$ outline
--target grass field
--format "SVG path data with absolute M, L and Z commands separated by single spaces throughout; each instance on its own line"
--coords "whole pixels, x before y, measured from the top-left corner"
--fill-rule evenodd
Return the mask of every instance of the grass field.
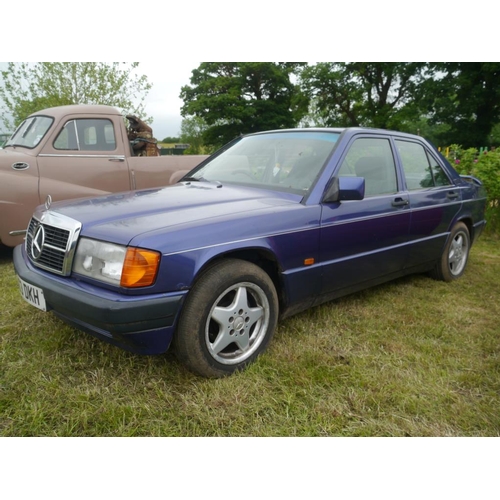
M 500 252 L 498 239 L 484 237 L 473 247 L 467 271 L 462 279 L 449 285 L 421 275 L 408 277 L 316 308 L 282 322 L 269 348 L 250 369 L 225 379 L 207 381 L 192 374 L 179 364 L 172 353 L 153 357 L 134 356 L 69 327 L 51 315 L 40 312 L 20 299 L 10 251 L 3 248 L 0 258 L 0 436 L 500 436 Z

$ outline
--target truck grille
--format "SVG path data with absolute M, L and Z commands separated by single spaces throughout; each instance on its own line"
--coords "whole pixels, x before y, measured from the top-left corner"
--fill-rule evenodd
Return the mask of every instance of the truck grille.
M 28 227 L 25 246 L 27 254 L 33 264 L 38 267 L 61 275 L 69 275 L 70 273 L 76 244 L 81 227 L 80 223 L 74 220 L 56 213 L 47 212 L 39 213 L 37 212 L 32 218 Z

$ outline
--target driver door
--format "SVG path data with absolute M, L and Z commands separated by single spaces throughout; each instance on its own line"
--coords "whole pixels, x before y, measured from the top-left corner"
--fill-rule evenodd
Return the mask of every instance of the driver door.
M 323 204 L 321 220 L 320 256 L 323 273 L 322 296 L 339 296 L 354 290 L 384 281 L 398 274 L 405 264 L 410 223 L 410 215 L 408 194 L 403 191 L 396 167 L 390 137 L 357 136 L 350 144 L 335 175 L 364 177 L 365 181 L 365 199 Z
M 126 191 L 131 188 L 127 162 L 124 155 L 123 146 L 116 138 L 116 133 L 119 129 L 113 118 L 77 117 L 66 120 L 64 124 L 46 144 L 37 158 L 40 176 L 40 201 L 44 201 L 47 195 L 51 195 L 53 201 L 88 196 L 97 196 L 114 192 Z

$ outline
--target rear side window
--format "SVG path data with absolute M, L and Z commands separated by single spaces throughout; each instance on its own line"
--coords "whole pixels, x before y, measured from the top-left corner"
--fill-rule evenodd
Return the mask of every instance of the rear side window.
M 113 124 L 110 120 L 104 119 L 79 119 L 75 120 L 71 120 L 66 123 L 56 139 L 54 143 L 54 148 L 59 150 L 80 151 L 111 151 L 116 149 L 116 142 Z
M 451 185 L 450 180 L 442 168 L 437 162 L 421 144 L 407 141 L 395 140 L 405 173 L 407 189 L 414 190 Z

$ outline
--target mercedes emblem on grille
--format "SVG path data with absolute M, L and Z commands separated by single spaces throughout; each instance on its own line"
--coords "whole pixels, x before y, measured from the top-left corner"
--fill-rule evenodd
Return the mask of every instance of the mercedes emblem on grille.
M 37 228 L 34 235 L 31 246 L 31 250 L 32 256 L 34 260 L 38 260 L 41 255 L 44 244 L 45 238 L 45 231 L 43 225 L 40 224 Z

